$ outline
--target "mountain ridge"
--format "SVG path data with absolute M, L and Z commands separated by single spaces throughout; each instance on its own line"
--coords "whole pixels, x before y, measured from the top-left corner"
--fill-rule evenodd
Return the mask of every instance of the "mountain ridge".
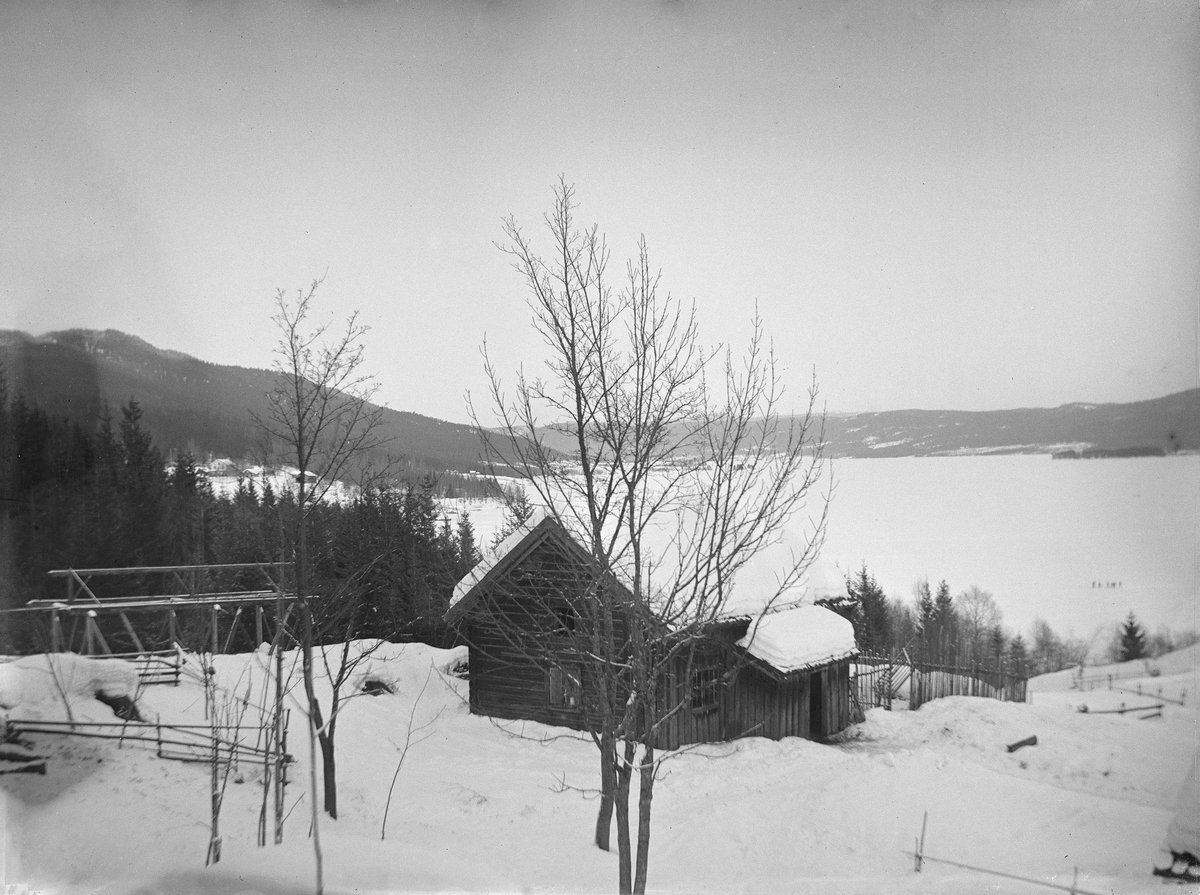
M 158 348 L 138 337 L 115 330 L 71 329 L 34 336 L 17 330 L 0 330 L 0 354 L 12 393 L 23 393 L 52 415 L 95 421 L 106 406 L 114 408 L 133 398 L 143 407 L 145 424 L 163 449 L 189 450 L 194 454 L 249 458 L 262 456 L 265 447 L 249 413 L 265 414 L 274 372 L 257 368 L 214 364 L 180 351 Z M 974 411 L 910 409 L 862 412 L 830 412 L 825 419 L 827 454 L 836 457 L 948 456 L 967 453 L 1046 453 L 1065 448 L 1113 451 L 1144 449 L 1165 453 L 1200 450 L 1200 392 L 1199 388 L 1141 401 L 1125 403 L 1073 402 L 1055 407 Z M 465 471 L 482 468 L 478 439 L 472 426 L 383 407 L 386 431 L 395 453 L 412 466 Z M 550 445 L 571 453 L 569 439 L 560 444 L 551 436 Z

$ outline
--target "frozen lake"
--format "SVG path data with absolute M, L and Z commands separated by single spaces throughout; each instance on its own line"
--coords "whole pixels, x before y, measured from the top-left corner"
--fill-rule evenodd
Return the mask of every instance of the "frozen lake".
M 889 595 L 910 599 L 913 582 L 926 575 L 934 586 L 944 577 L 955 594 L 974 584 L 992 592 L 1004 613 L 1006 626 L 1026 631 L 1035 617 L 1043 617 L 1058 631 L 1089 637 L 1097 627 L 1117 622 L 1132 610 L 1150 630 L 1164 623 L 1176 628 L 1196 628 L 1200 569 L 1200 456 L 1060 461 L 1044 455 L 933 458 L 849 459 L 834 461 L 835 490 L 824 551 L 810 578 L 814 590 L 843 589 L 844 574 L 865 563 Z
M 812 593 L 843 592 L 845 575 L 865 562 L 889 596 L 910 600 L 914 582 L 926 575 L 934 588 L 943 577 L 956 594 L 974 584 L 992 592 L 1003 611 L 1006 627 L 1026 633 L 1035 618 L 1044 617 L 1058 633 L 1090 638 L 1099 626 L 1109 627 L 1133 611 L 1150 631 L 1163 623 L 1174 628 L 1197 628 L 1197 600 L 1200 590 L 1200 455 L 1153 458 L 1053 461 L 1047 454 L 926 458 L 845 459 L 834 462 L 836 486 L 824 550 L 808 576 Z M 498 504 L 477 501 L 443 503 L 446 510 L 469 510 L 481 544 L 487 544 L 503 517 Z

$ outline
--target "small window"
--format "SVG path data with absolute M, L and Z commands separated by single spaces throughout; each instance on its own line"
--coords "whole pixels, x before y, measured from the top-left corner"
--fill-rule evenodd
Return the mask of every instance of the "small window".
M 576 615 L 574 611 L 571 607 L 560 607 L 553 610 L 558 626 L 557 633 L 561 633 L 574 634 L 576 630 Z
M 691 676 L 691 697 L 692 709 L 696 711 L 707 711 L 718 707 L 722 679 L 720 670 L 714 666 L 694 669 Z
M 574 709 L 581 706 L 581 667 L 576 665 L 567 665 L 562 667 L 555 666 L 549 669 L 548 676 L 548 688 L 549 704 L 553 707 Z

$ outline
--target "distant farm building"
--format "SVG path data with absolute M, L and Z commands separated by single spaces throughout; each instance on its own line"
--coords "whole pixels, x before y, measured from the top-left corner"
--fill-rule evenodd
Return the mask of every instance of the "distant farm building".
M 591 555 L 554 519 L 546 515 L 519 529 L 458 583 L 445 620 L 461 627 L 469 644 L 470 709 L 473 713 L 508 719 L 525 719 L 582 730 L 597 729 L 598 687 L 573 635 L 580 603 L 596 582 Z M 711 624 L 691 654 L 669 664 L 659 684 L 664 706 L 677 707 L 661 727 L 658 747 L 672 749 L 691 743 L 724 741 L 744 736 L 826 738 L 852 723 L 850 664 L 857 651 L 851 624 L 828 609 L 804 605 L 756 617 L 744 615 L 721 618 Z M 615 637 L 623 643 L 625 625 L 616 619 Z M 625 588 L 609 576 L 606 586 Z

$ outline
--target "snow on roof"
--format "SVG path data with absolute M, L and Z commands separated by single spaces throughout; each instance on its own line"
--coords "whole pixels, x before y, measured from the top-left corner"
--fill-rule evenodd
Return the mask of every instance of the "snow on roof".
M 758 621 L 757 627 L 753 624 L 737 645 L 781 672 L 789 672 L 822 665 L 845 658 L 857 652 L 853 627 L 848 620 L 821 606 L 807 605 L 767 614 Z
M 545 511 L 535 508 L 529 518 L 496 546 L 484 550 L 481 560 L 456 584 L 447 609 L 451 609 L 459 602 L 479 583 L 483 580 L 496 564 L 519 545 L 547 516 Z

